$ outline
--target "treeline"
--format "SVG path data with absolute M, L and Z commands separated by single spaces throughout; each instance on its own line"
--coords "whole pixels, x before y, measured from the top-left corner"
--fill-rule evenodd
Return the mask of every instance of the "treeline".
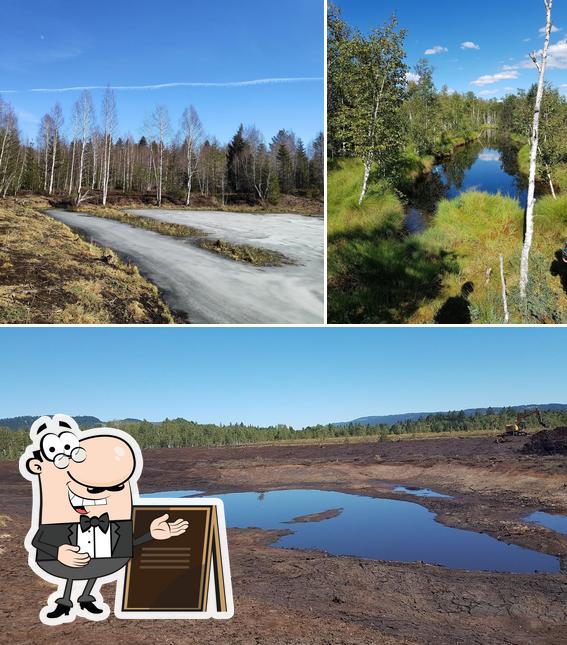
M 106 205 L 109 193 L 118 192 L 127 195 L 153 195 L 160 206 L 164 197 L 190 205 L 194 192 L 217 199 L 222 204 L 236 201 L 277 203 L 281 194 L 321 198 L 323 194 L 324 172 L 324 141 L 322 132 L 308 145 L 290 131 L 282 129 L 267 144 L 257 128 L 241 126 L 227 145 L 206 135 L 200 118 L 194 106 L 187 107 L 178 125 L 171 124 L 166 106 L 158 106 L 144 124 L 144 135 L 135 139 L 131 134 L 116 136 L 118 128 L 115 95 L 109 87 L 104 94 L 98 115 L 91 94 L 85 90 L 74 104 L 66 132 L 63 112 L 59 104 L 42 117 L 36 142 L 24 141 L 18 128 L 18 122 L 14 107 L 0 97 L 0 196 L 16 196 L 21 191 L 63 196 L 78 204 L 96 196 Z
M 237 423 L 223 425 L 199 423 L 183 419 L 165 420 L 159 423 L 144 421 L 131 423 L 111 422 L 112 426 L 125 430 L 134 437 L 142 449 L 157 448 L 173 448 L 199 446 L 224 446 L 281 441 L 375 436 L 385 440 L 392 435 L 479 431 L 503 432 L 506 424 L 516 421 L 517 410 L 506 408 L 496 412 L 490 410 L 470 416 L 461 411 L 430 415 L 420 419 L 380 425 L 357 424 L 337 425 L 332 424 L 309 426 L 301 430 L 285 425 L 262 427 Z M 28 431 L 0 429 L 0 459 L 17 459 L 29 443 Z M 544 420 L 550 428 L 567 425 L 567 411 L 550 411 L 542 413 Z M 527 418 L 528 427 L 539 427 L 536 422 Z

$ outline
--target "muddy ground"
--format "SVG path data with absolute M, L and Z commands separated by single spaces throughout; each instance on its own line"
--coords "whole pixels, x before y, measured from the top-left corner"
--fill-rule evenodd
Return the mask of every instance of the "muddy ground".
M 456 496 L 452 499 L 422 499 L 418 502 L 438 513 L 438 519 L 448 525 L 486 532 L 506 541 L 560 557 L 563 571 L 558 574 L 498 574 L 461 571 L 419 563 L 405 564 L 332 556 L 319 552 L 278 549 L 269 546 L 279 533 L 253 529 L 228 531 L 235 601 L 235 617 L 229 621 L 121 621 L 112 617 L 105 623 L 94 623 L 81 619 L 63 627 L 47 628 L 40 624 L 36 616 L 52 589 L 28 569 L 22 541 L 29 525 L 31 499 L 29 484 L 19 476 L 16 462 L 0 462 L 0 509 L 10 518 L 1 530 L 0 578 L 3 590 L 1 642 L 59 642 L 72 640 L 77 643 L 100 641 L 139 643 L 312 643 L 559 644 L 567 641 L 567 538 L 544 528 L 523 523 L 521 518 L 533 510 L 567 513 L 567 458 L 559 456 L 544 457 L 520 454 L 525 437 L 497 445 L 490 436 L 372 443 L 253 446 L 231 448 L 151 450 L 144 453 L 145 465 L 140 491 L 199 489 L 212 493 L 289 488 L 314 488 L 419 501 L 414 497 L 392 492 L 392 484 L 429 487 Z M 107 601 L 112 607 L 113 585 L 102 588 Z

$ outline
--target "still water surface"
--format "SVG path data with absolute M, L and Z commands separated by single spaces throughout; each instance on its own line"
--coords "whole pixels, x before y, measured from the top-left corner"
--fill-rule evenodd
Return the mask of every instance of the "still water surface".
M 406 215 L 406 228 L 410 234 L 424 230 L 430 221 L 441 199 L 452 199 L 467 191 L 473 190 L 508 196 L 518 200 L 524 209 L 527 203 L 527 179 L 520 173 L 517 159 L 518 147 L 508 140 L 486 134 L 480 141 L 468 144 L 434 167 L 431 173 L 419 179 L 408 196 L 409 204 Z
M 423 562 L 461 569 L 506 572 L 557 572 L 560 568 L 558 558 L 503 542 L 481 533 L 448 527 L 436 521 L 436 514 L 417 503 L 398 500 L 366 497 L 330 491 L 310 490 L 278 490 L 280 491 L 231 493 L 217 496 L 224 501 L 227 527 L 286 530 L 291 532 L 274 542 L 275 547 L 322 550 L 335 555 L 349 555 L 370 559 L 404 562 Z M 290 523 L 294 518 L 323 512 L 332 509 L 341 509 L 336 517 L 320 521 Z M 155 497 L 172 495 L 168 492 L 151 494 Z

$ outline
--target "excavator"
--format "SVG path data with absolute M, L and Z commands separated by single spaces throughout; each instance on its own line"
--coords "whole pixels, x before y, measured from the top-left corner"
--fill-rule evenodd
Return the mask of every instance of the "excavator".
M 497 437 L 497 443 L 509 437 L 521 436 L 525 436 L 528 434 L 526 430 L 526 424 L 525 420 L 531 416 L 536 416 L 539 423 L 542 427 L 546 428 L 548 427 L 543 420 L 539 409 L 534 409 L 521 412 L 518 412 L 515 423 L 505 425 L 505 432 Z

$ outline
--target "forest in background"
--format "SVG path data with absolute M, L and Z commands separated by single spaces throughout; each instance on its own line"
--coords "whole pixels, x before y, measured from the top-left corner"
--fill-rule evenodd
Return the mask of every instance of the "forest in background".
M 66 198 L 75 206 L 96 199 L 106 205 L 109 195 L 116 193 L 131 196 L 152 196 L 158 206 L 166 199 L 189 206 L 194 193 L 215 199 L 221 205 L 238 202 L 277 204 L 282 194 L 322 199 L 324 179 L 324 138 L 321 132 L 308 145 L 290 131 L 282 129 L 267 143 L 258 129 L 241 125 L 229 143 L 225 144 L 206 134 L 197 110 L 191 105 L 184 112 L 178 125 L 172 124 L 166 106 L 158 106 L 143 125 L 143 136 L 135 138 L 131 133 L 119 137 L 115 94 L 109 87 L 104 94 L 98 115 L 89 91 L 81 93 L 66 121 L 60 105 L 56 103 L 50 112 L 44 115 L 35 141 L 24 141 L 19 131 L 17 117 L 12 105 L 0 97 L 0 197 L 15 197 L 23 191 Z
M 404 224 L 409 195 L 415 182 L 431 173 L 432 168 L 471 141 L 483 141 L 487 132 L 509 139 L 517 148 L 517 162 L 527 181 L 537 85 L 507 96 L 504 100 L 484 99 L 471 92 L 462 94 L 434 86 L 433 69 L 427 59 L 421 59 L 413 70 L 407 66 L 404 42 L 407 34 L 394 17 L 365 36 L 345 23 L 338 8 L 330 6 L 328 20 L 328 147 L 329 169 L 328 210 L 328 254 L 329 321 L 337 323 L 422 323 L 441 322 L 439 314 L 452 307 L 467 314 L 443 322 L 501 323 L 506 322 L 554 323 L 566 321 L 567 277 L 559 260 L 567 226 L 567 101 L 562 94 L 548 84 L 544 85 L 535 176 L 542 196 L 535 205 L 537 226 L 534 236 L 527 293 L 523 295 L 520 284 L 520 259 L 524 234 L 524 212 L 517 200 L 499 195 L 469 191 L 452 200 L 442 200 L 428 229 L 422 235 L 409 235 Z M 510 313 L 503 311 L 499 261 L 501 255 Z
M 181 418 L 154 423 L 147 421 L 123 422 L 108 422 L 114 427 L 124 430 L 134 437 L 142 449 L 155 448 L 173 448 L 197 446 L 224 446 L 296 440 L 323 440 L 327 439 L 372 436 L 385 440 L 392 435 L 486 431 L 503 432 L 506 425 L 516 420 L 517 410 L 509 407 L 496 411 L 489 410 L 469 416 L 462 411 L 435 414 L 416 420 L 409 420 L 391 424 L 370 425 L 353 423 L 345 425 L 328 424 L 311 426 L 298 430 L 283 424 L 275 426 L 263 427 L 240 423 L 224 424 L 203 424 Z M 12 430 L 0 427 L 0 459 L 18 459 L 29 443 L 28 430 Z M 543 415 L 545 422 L 550 428 L 567 425 L 567 411 L 546 411 Z M 538 426 L 535 422 L 527 426 Z

